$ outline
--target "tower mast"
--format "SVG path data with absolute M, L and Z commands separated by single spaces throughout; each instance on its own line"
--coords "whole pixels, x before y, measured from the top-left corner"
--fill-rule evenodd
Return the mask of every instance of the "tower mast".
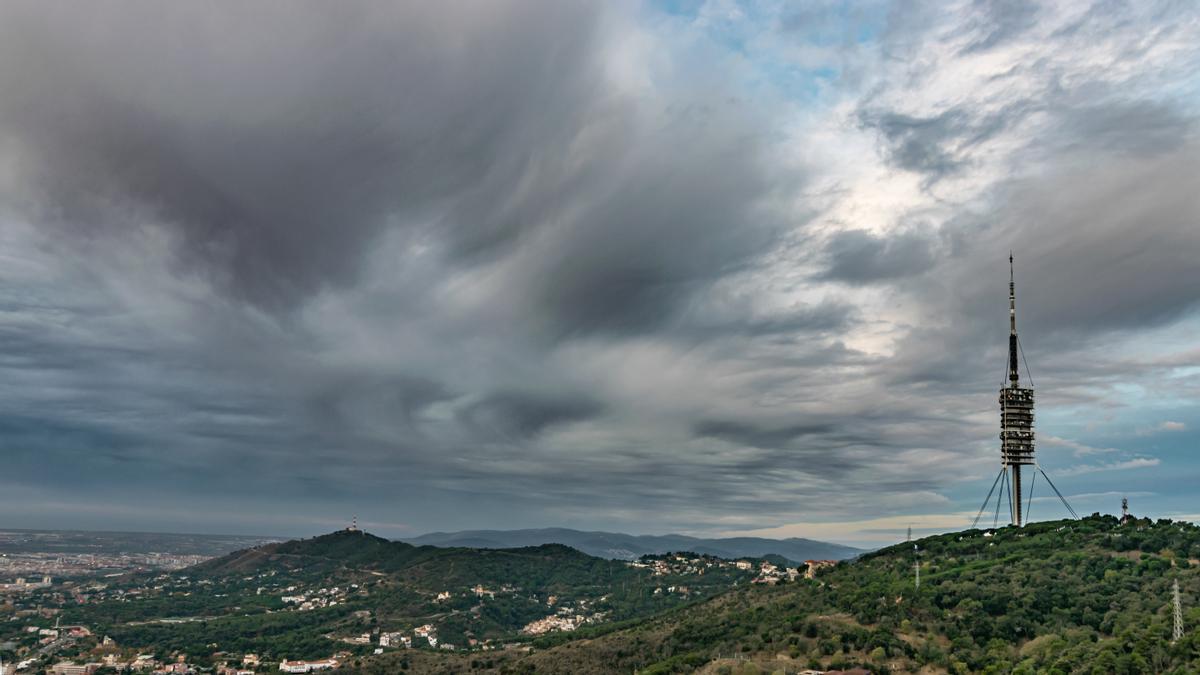
M 1022 466 L 1032 466 L 1034 478 L 1039 472 L 1074 519 L 1079 517 L 1034 457 L 1034 391 L 1032 387 L 1021 387 L 1019 371 L 1020 345 L 1016 327 L 1015 298 L 1015 278 L 1013 257 L 1010 251 L 1009 313 L 1010 325 L 1007 382 L 1000 390 L 999 401 L 1001 412 L 1001 469 L 972 524 L 975 528 L 994 492 L 996 496 L 996 512 L 998 516 L 1004 492 L 1008 491 L 1012 525 L 1023 526 L 1027 514 L 1022 512 L 1022 506 L 1027 503 L 1024 499 L 1022 481 Z M 995 492 L 998 484 L 1001 492 Z
M 1021 478 L 1021 466 L 1035 464 L 1033 421 L 1034 389 L 1021 386 L 1019 372 L 1019 344 L 1016 324 L 1015 301 L 1015 278 L 1013 257 L 1010 251 L 1010 273 L 1009 294 L 1010 324 L 1008 364 L 1008 385 L 1000 390 L 1000 399 L 1002 429 L 1000 435 L 1002 443 L 1002 464 L 1005 470 L 1010 471 L 1011 523 L 1018 526 L 1023 524 L 1023 494 Z

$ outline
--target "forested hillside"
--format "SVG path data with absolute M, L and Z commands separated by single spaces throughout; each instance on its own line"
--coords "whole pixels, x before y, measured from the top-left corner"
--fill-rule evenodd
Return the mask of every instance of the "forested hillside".
M 530 654 L 444 659 L 437 667 L 446 671 L 495 670 L 514 673 L 551 672 L 593 673 L 742 672 L 796 672 L 808 668 L 864 667 L 875 672 L 1090 673 L 1200 673 L 1200 608 L 1200 529 L 1191 524 L 1141 520 L 1121 524 L 1111 516 L 1094 515 L 1083 520 L 1035 523 L 1020 529 L 974 530 L 922 539 L 915 554 L 911 544 L 900 544 L 839 565 L 808 582 L 740 588 L 701 604 L 672 611 L 630 627 L 559 644 L 546 640 Z M 1171 585 L 1176 579 L 1180 585 L 1186 634 L 1172 645 Z M 386 656 L 362 672 L 391 672 L 413 656 Z M 915 588 L 915 564 L 921 566 L 921 586 Z
M 716 595 L 758 574 L 728 562 L 694 556 L 653 569 L 651 561 L 635 564 L 593 557 L 560 544 L 508 549 L 441 548 L 393 542 L 358 531 L 345 530 L 309 539 L 270 544 L 229 554 L 175 573 L 132 575 L 92 584 L 75 598 L 59 598 L 63 621 L 88 627 L 97 636 L 108 636 L 123 647 L 173 656 L 183 653 L 200 665 L 218 664 L 229 653 L 253 653 L 267 659 L 324 658 L 338 652 L 351 661 L 371 654 L 385 635 L 396 636 L 389 649 L 398 649 L 401 635 L 435 655 L 532 641 L 542 632 L 591 628 L 642 618 Z M 92 658 L 95 639 L 80 641 L 77 651 L 80 658 Z

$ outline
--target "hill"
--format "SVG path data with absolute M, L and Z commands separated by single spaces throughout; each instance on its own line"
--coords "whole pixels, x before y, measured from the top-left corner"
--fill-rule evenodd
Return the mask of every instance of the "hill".
M 919 540 L 917 557 L 908 543 L 877 551 L 819 574 L 816 580 L 773 586 L 741 587 L 697 605 L 672 610 L 618 630 L 540 641 L 533 652 L 491 655 L 482 669 L 506 673 L 560 672 L 583 673 L 768 672 L 860 666 L 874 672 L 1027 673 L 1200 673 L 1200 528 L 1184 522 L 1136 520 L 1122 525 L 1114 517 L 1096 515 L 1077 521 L 1046 522 L 994 531 L 971 530 Z M 425 655 L 384 655 L 357 670 L 364 673 L 392 672 L 406 659 L 423 668 Z M 1172 644 L 1171 584 L 1178 580 L 1184 604 L 1185 637 Z M 442 656 L 432 669 L 441 672 L 471 672 L 469 659 Z M 914 587 L 914 564 L 921 566 L 921 587 Z
M 554 543 L 563 544 L 597 557 L 625 560 L 633 560 L 644 555 L 683 551 L 695 552 L 727 559 L 756 558 L 777 555 L 796 563 L 811 559 L 828 560 L 843 560 L 863 554 L 863 549 L 801 538 L 792 538 L 779 540 L 749 537 L 706 539 L 674 534 L 662 535 L 633 535 L 596 531 L 583 531 L 561 528 L 512 530 L 478 530 L 455 532 L 436 532 L 405 540 L 411 544 L 450 547 L 507 548 Z
M 620 624 L 705 599 L 751 579 L 756 573 L 729 562 L 692 556 L 634 564 L 594 557 L 558 543 L 505 549 L 444 548 L 391 541 L 364 532 L 345 530 L 307 539 L 275 543 L 237 551 L 175 573 L 125 576 L 92 588 L 86 602 L 64 604 L 63 619 L 143 651 L 192 654 L 253 653 L 272 659 L 321 658 L 343 649 L 357 655 L 369 655 L 385 634 L 404 635 L 426 647 L 485 645 L 531 641 L 538 631 Z

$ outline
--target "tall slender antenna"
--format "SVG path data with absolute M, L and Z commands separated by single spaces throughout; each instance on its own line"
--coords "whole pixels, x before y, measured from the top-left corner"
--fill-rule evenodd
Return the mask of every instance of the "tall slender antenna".
M 1175 579 L 1173 585 L 1173 616 L 1174 620 L 1172 644 L 1178 642 L 1183 636 L 1183 627 L 1181 601 L 1178 579 Z
M 1016 386 L 1019 380 L 1017 349 L 1017 337 L 1015 307 L 1015 284 L 1014 259 L 1011 250 L 1009 259 L 1010 265 L 1010 282 L 1009 286 L 1010 316 L 1009 361 L 1009 370 L 1008 377 L 1013 386 Z

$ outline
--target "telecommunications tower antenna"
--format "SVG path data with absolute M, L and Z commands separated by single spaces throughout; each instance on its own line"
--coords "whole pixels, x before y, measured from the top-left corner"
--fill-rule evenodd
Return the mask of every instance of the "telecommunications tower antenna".
M 1028 512 L 1032 502 L 1032 482 L 1040 473 L 1074 519 L 1079 517 L 1034 458 L 1034 393 L 1031 375 L 1029 388 L 1020 386 L 1019 363 L 1023 358 L 1016 327 L 1015 298 L 1015 278 L 1013 257 L 1010 251 L 1009 315 L 1010 331 L 1008 343 L 1007 384 L 1001 387 L 999 399 L 1001 410 L 1001 468 L 972 525 L 976 526 L 998 485 L 1002 487 L 996 495 L 997 516 L 1003 499 L 1007 496 L 1012 524 L 1021 527 L 1027 520 Z M 1030 492 L 1026 506 L 1023 511 L 1022 466 L 1032 466 Z M 1029 368 L 1026 360 L 1024 369 L 1029 377 Z

